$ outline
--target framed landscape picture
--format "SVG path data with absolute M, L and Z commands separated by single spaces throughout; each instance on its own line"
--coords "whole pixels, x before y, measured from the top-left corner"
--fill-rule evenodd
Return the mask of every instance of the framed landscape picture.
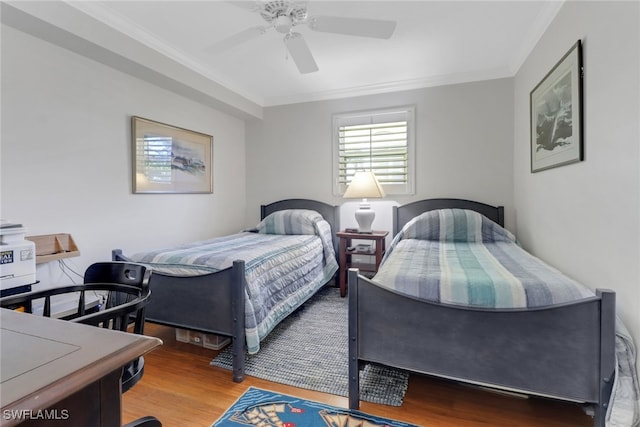
M 132 116 L 133 178 L 133 193 L 213 193 L 212 166 L 213 137 L 202 133 L 196 132 L 138 117 Z
M 581 42 L 579 39 L 532 91 L 530 95 L 531 133 L 531 172 L 536 172 L 551 168 L 576 162 L 583 161 L 582 97 L 583 93 L 582 85 L 583 77 Z

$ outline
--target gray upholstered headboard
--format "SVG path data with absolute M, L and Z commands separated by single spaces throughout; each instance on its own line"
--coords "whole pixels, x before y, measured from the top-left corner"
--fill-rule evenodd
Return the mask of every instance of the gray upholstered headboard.
M 263 219 L 270 214 L 276 211 L 291 209 L 307 209 L 314 210 L 320 213 L 329 224 L 331 226 L 333 243 L 336 256 L 338 256 L 338 240 L 336 236 L 336 232 L 340 231 L 340 220 L 339 207 L 322 202 L 308 199 L 286 199 L 265 205 L 261 205 L 261 214 L 260 218 Z
M 500 206 L 496 207 L 484 203 L 461 199 L 447 198 L 438 198 L 434 199 L 429 199 L 413 202 L 405 205 L 393 207 L 393 235 L 395 236 L 402 228 L 406 223 L 419 214 L 436 209 L 453 208 L 469 209 L 478 212 L 502 226 L 504 226 L 504 207 Z

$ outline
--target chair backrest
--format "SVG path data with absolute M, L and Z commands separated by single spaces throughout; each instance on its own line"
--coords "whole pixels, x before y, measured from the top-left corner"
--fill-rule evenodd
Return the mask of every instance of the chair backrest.
M 136 287 L 146 291 L 148 287 L 148 280 L 150 272 L 143 265 L 132 263 L 111 261 L 113 262 L 100 262 L 90 265 L 86 270 L 84 274 L 84 284 L 97 283 L 110 283 L 127 285 Z M 107 309 L 118 306 L 120 307 L 136 298 L 135 296 L 125 292 L 111 291 L 107 295 L 106 306 Z M 135 318 L 134 333 L 140 334 L 144 334 L 144 318 L 145 320 L 144 305 L 136 313 Z
M 118 283 L 133 286 L 143 287 L 147 284 L 146 267 L 139 264 L 124 262 L 114 262 L 100 262 L 90 265 L 84 273 L 84 283 Z
M 126 262 L 111 261 L 94 263 L 87 268 L 84 275 L 84 285 L 98 284 L 103 287 L 107 284 L 116 284 L 121 288 L 125 286 L 139 289 L 138 293 L 131 293 L 124 289 L 113 290 L 108 292 L 105 310 L 90 317 L 80 318 L 75 321 L 101 326 L 109 325 L 113 329 L 127 330 L 128 322 L 134 321 L 133 333 L 144 334 L 145 307 L 149 300 L 150 292 L 148 284 L 150 272 L 144 265 Z M 124 367 L 122 381 L 122 391 L 126 392 L 130 388 L 142 377 L 145 358 L 141 357 L 131 362 Z

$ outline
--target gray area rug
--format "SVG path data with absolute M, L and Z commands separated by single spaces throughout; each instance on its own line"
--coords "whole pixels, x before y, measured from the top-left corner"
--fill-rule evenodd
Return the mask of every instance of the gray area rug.
M 260 351 L 254 355 L 246 355 L 245 374 L 288 385 L 348 397 L 348 353 L 347 314 L 348 298 L 341 298 L 337 288 L 326 287 L 321 290 L 295 312 L 282 321 L 262 342 Z M 367 364 L 360 374 L 360 398 L 366 401 L 394 406 L 401 406 L 407 389 L 409 374 L 405 371 L 375 365 Z M 231 346 L 227 346 L 210 364 L 232 370 L 232 359 Z

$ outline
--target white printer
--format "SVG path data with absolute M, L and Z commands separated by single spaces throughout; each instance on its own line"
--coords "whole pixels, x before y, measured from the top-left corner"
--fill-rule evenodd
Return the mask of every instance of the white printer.
M 36 283 L 36 268 L 35 264 L 36 256 L 35 243 L 25 239 L 26 229 L 20 224 L 11 223 L 0 220 L 0 291 Z

